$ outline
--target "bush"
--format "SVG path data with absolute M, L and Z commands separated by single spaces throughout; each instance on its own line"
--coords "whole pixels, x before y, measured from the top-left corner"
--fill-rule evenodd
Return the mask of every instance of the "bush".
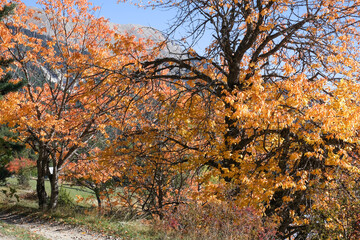
M 201 239 L 246 239 L 250 240 L 259 239 L 275 239 L 276 228 L 276 224 L 269 220 L 265 221 L 254 209 L 249 207 L 241 209 L 233 204 L 221 203 L 209 203 L 205 205 L 195 204 L 179 205 L 175 212 L 166 214 L 164 220 L 158 220 L 156 223 L 159 230 L 164 231 L 168 234 L 170 238 Z
M 6 183 L 6 178 L 10 177 L 11 176 L 11 172 L 4 166 L 0 166 L 0 183 L 1 185 L 5 185 Z
M 36 165 L 35 161 L 25 158 L 19 157 L 21 158 L 16 158 L 10 162 L 7 166 L 7 170 L 16 174 L 18 181 L 19 185 L 23 186 L 24 187 L 29 187 L 29 183 L 30 177 L 32 170 Z
M 61 187 L 59 192 L 58 199 L 58 205 L 62 207 L 73 207 L 74 205 L 74 201 L 70 195 L 70 193 L 63 188 Z

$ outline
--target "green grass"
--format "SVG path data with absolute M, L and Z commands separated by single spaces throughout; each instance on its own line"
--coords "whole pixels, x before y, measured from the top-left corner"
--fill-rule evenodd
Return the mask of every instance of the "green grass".
M 63 183 L 65 184 L 60 185 L 60 188 L 63 188 L 75 202 L 77 198 L 76 196 L 82 196 L 84 199 L 94 197 L 94 194 L 88 189 L 84 187 L 78 186 L 72 186 L 67 183 Z M 12 186 L 16 186 L 18 185 L 17 180 L 16 178 L 8 178 L 6 182 Z M 31 190 L 35 191 L 36 189 L 36 180 L 32 179 L 29 182 L 30 186 L 29 190 Z M 45 180 L 45 187 L 46 191 L 50 196 L 51 189 L 49 180 Z M 0 186 L 0 190 L 2 189 Z
M 82 198 L 95 197 L 95 195 L 87 189 L 83 187 L 77 186 L 72 186 L 68 184 L 64 184 L 60 186 L 66 190 L 73 199 L 77 199 L 77 195 L 84 197 Z
M 0 221 L 0 238 L 2 234 L 3 235 L 7 236 L 16 237 L 16 239 L 23 240 L 48 240 L 48 239 L 41 236 L 28 230 L 24 229 L 23 228 L 8 224 L 4 222 Z

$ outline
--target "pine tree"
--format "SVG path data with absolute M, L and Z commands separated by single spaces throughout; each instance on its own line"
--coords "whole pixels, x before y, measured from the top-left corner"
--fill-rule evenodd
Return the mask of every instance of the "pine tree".
M 0 181 L 4 181 L 8 177 L 10 173 L 6 169 L 6 164 L 10 161 L 12 157 L 14 152 L 20 152 L 25 146 L 5 140 L 8 138 L 13 138 L 15 137 L 8 127 L 3 125 L 4 126 L 0 126 Z M 0 80 L 0 99 L 5 95 L 10 92 L 16 91 L 20 89 L 24 84 L 24 80 L 17 83 L 13 83 L 10 81 L 12 78 L 12 74 L 7 72 Z M 16 6 L 14 3 L 9 5 L 5 5 L 1 11 L 0 9 L 0 21 L 3 21 L 7 17 L 11 15 L 13 11 Z M 7 59 L 3 57 L 0 57 L 0 68 L 7 68 L 13 61 L 13 59 Z
M 0 79 L 0 98 L 10 92 L 16 91 L 21 88 L 24 84 L 23 80 L 17 83 L 11 83 L 10 81 L 12 78 L 12 74 L 8 73 Z M 0 9 L 0 22 L 4 20 L 7 17 L 11 15 L 13 11 L 16 6 L 15 4 L 11 4 L 9 5 L 5 5 L 1 11 Z M 7 68 L 13 61 L 13 59 L 7 59 L 3 57 L 0 57 L 0 67 L 5 68 Z

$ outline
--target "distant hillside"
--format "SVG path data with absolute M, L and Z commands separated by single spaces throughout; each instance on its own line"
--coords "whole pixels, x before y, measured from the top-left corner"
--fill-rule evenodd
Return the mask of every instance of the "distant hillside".
M 118 24 L 109 22 L 109 25 L 111 28 L 116 29 L 119 34 L 129 33 L 130 35 L 134 35 L 139 38 L 151 39 L 156 42 L 164 41 L 165 39 L 164 35 L 159 31 L 153 28 L 140 25 L 136 24 Z M 41 28 L 45 27 L 47 30 L 47 37 L 51 36 L 53 33 L 47 20 L 44 12 L 42 9 L 35 7 L 29 7 L 27 8 L 35 10 L 34 18 L 32 22 Z M 162 54 L 166 56 L 171 55 L 175 55 L 181 53 L 181 47 L 169 41 L 166 48 L 163 50 Z

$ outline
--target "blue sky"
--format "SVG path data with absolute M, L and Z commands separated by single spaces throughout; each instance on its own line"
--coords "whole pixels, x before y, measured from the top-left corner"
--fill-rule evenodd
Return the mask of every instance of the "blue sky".
M 103 17 L 110 19 L 111 22 L 122 24 L 126 24 L 130 23 L 134 24 L 138 24 L 155 28 L 159 30 L 166 30 L 168 26 L 168 22 L 175 16 L 175 12 L 166 11 L 162 10 L 142 9 L 128 3 L 117 3 L 117 0 L 91 0 L 94 5 L 102 7 L 99 13 Z M 23 0 L 24 3 L 29 6 L 37 6 L 36 0 Z

